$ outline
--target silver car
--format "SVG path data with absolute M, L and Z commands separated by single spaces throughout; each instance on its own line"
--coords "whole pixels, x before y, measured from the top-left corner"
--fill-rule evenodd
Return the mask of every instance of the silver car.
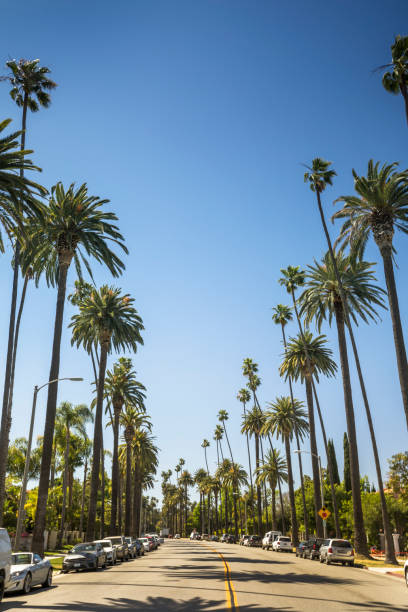
M 52 567 L 49 560 L 43 559 L 36 553 L 26 552 L 12 553 L 12 562 L 10 574 L 10 581 L 5 592 L 9 593 L 22 591 L 27 595 L 30 591 L 32 586 L 41 585 L 44 587 L 50 587 L 52 584 Z
M 349 564 L 347 565 L 354 566 L 354 551 L 352 545 L 348 540 L 338 539 L 327 539 L 322 542 L 319 553 L 319 558 L 321 563 L 325 562 L 328 566 L 332 562 L 338 562 L 344 565 Z

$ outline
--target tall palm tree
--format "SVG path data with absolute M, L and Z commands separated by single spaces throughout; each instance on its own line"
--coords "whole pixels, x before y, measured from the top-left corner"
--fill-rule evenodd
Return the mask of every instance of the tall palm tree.
M 298 526 L 296 513 L 294 487 L 292 468 L 290 442 L 293 438 L 295 431 L 302 439 L 309 429 L 306 412 L 303 409 L 304 403 L 294 398 L 281 396 L 276 398 L 275 402 L 268 403 L 270 410 L 265 411 L 265 422 L 263 426 L 263 432 L 269 432 L 281 437 L 285 445 L 287 469 L 288 474 L 289 496 L 291 511 L 292 539 L 295 547 L 299 543 L 298 530 Z
M 83 441 L 82 452 L 82 456 L 84 469 L 82 490 L 81 503 L 80 521 L 79 526 L 79 530 L 82 538 L 84 519 L 85 505 L 86 491 L 88 471 L 88 467 L 89 463 L 92 453 L 92 444 L 88 437 Z
M 222 425 L 225 435 L 230 453 L 232 463 L 234 461 L 233 458 L 231 447 L 228 436 L 225 422 L 228 420 L 229 416 L 227 411 L 223 409 L 220 409 L 218 413 L 218 419 L 219 421 Z
M 253 482 L 252 473 L 251 458 L 249 442 L 249 436 L 247 431 L 245 431 L 246 437 L 248 459 L 249 471 L 250 483 L 250 487 L 251 503 L 253 506 L 254 500 Z M 243 388 L 238 391 L 237 398 L 243 405 L 243 413 L 244 419 L 246 416 L 246 405 L 250 400 L 250 394 L 247 388 Z M 248 532 L 248 527 L 246 524 L 246 529 Z
M 397 171 L 397 163 L 381 165 L 370 160 L 368 163 L 367 176 L 359 176 L 353 169 L 354 185 L 357 196 L 342 196 L 336 200 L 344 203 L 343 208 L 335 213 L 334 218 L 346 219 L 342 227 L 338 241 L 349 245 L 353 253 L 362 258 L 365 246 L 371 233 L 382 257 L 389 303 L 403 404 L 408 428 L 408 364 L 400 313 L 398 296 L 394 274 L 393 255 L 393 238 L 396 229 L 408 234 L 408 170 L 401 172 Z
M 41 215 L 42 207 L 36 198 L 45 194 L 46 190 L 39 185 L 27 179 L 24 175 L 24 170 L 41 170 L 26 157 L 33 151 L 19 150 L 18 139 L 23 133 L 15 132 L 8 135 L 3 134 L 10 123 L 10 118 L 0 122 L 0 228 L 4 230 L 14 246 L 19 248 L 20 242 L 25 235 L 27 227 L 24 221 L 24 217 L 30 218 L 34 215 Z M 5 470 L 11 423 L 11 401 L 9 401 L 11 376 L 14 372 L 15 356 L 13 350 L 15 343 L 15 320 L 17 300 L 18 278 L 18 268 L 15 254 L 14 259 L 14 271 L 11 308 L 9 322 L 9 330 L 8 345 L 6 361 L 0 433 L 0 526 L 2 522 L 5 497 Z M 0 253 L 4 252 L 3 236 L 0 230 Z M 20 170 L 20 176 L 16 172 Z
M 90 266 L 86 256 L 90 256 L 107 267 L 113 276 L 119 276 L 125 265 L 109 247 L 110 241 L 127 253 L 122 236 L 113 222 L 117 220 L 116 214 L 101 210 L 106 201 L 89 195 L 86 184 L 76 189 L 73 183 L 66 191 L 60 182 L 52 190 L 48 209 L 46 213 L 44 223 L 39 223 L 33 240 L 43 247 L 38 249 L 37 258 L 33 263 L 34 270 L 39 266 L 46 269 L 47 282 L 58 285 L 53 344 L 49 380 L 57 380 L 59 376 L 61 339 L 68 270 L 73 259 L 79 272 L 81 268 L 80 257 L 90 272 Z M 48 385 L 48 392 L 44 436 L 44 448 L 38 492 L 38 498 L 33 536 L 33 550 L 39 553 L 43 553 L 43 534 L 45 527 L 45 517 L 48 493 L 50 466 L 58 387 L 58 382 Z M 103 294 L 93 293 L 101 307 L 103 301 L 116 303 L 114 298 L 109 297 L 110 290 L 106 287 Z M 92 312 L 89 296 L 84 302 L 87 306 L 80 313 Z M 93 466 L 97 465 L 94 478 L 98 476 L 100 458 L 96 461 L 94 456 Z M 102 342 L 101 346 L 108 349 L 109 343 Z M 85 342 L 89 348 L 95 342 Z M 98 448 L 102 442 L 98 434 Z M 102 384 L 98 379 L 98 388 Z M 101 321 L 107 320 L 103 315 Z
M 66 503 L 68 480 L 70 446 L 71 434 L 77 434 L 83 439 L 87 439 L 86 428 L 86 424 L 93 421 L 93 415 L 90 409 L 84 404 L 77 405 L 75 406 L 69 402 L 64 401 L 58 407 L 56 413 L 56 424 L 65 438 L 64 463 L 63 485 L 62 488 L 63 495 L 60 528 L 58 533 L 57 544 L 57 548 L 61 548 L 66 512 Z
M 241 433 L 244 433 L 250 437 L 254 437 L 255 443 L 255 462 L 256 470 L 260 465 L 260 438 L 264 422 L 264 416 L 261 410 L 256 405 L 242 417 L 242 422 Z M 262 533 L 262 518 L 261 495 L 261 488 L 259 482 L 257 485 L 257 523 L 258 533 Z
M 243 467 L 243 466 L 228 460 L 224 460 L 224 481 L 226 485 L 231 487 L 233 492 L 234 521 L 234 525 L 235 537 L 238 538 L 238 519 L 237 498 L 239 494 L 240 487 L 248 485 L 247 473 Z M 228 462 L 229 466 L 225 463 Z
M 201 531 L 203 534 L 205 529 L 204 526 L 203 500 L 203 491 L 202 484 L 205 480 L 205 479 L 208 474 L 206 470 L 200 467 L 194 474 L 194 481 L 199 491 L 200 497 L 200 515 L 201 527 Z
M 313 475 L 316 530 L 318 537 L 323 537 L 323 524 L 318 512 L 321 507 L 322 502 L 320 488 L 320 479 L 314 415 L 312 381 L 315 376 L 318 380 L 318 375 L 334 376 L 337 369 L 335 362 L 331 358 L 332 352 L 326 345 L 326 338 L 323 334 L 314 338 L 308 330 L 294 338 L 290 338 L 280 368 L 281 375 L 286 377 L 290 376 L 294 380 L 300 379 L 305 383 L 308 412 L 310 447 Z
M 392 59 L 391 63 L 381 66 L 380 69 L 390 68 L 391 69 L 384 73 L 382 80 L 383 87 L 390 93 L 398 95 L 400 92 L 404 99 L 406 119 L 408 125 L 408 36 L 403 36 L 397 35 L 394 42 L 391 47 L 391 53 Z
M 214 431 L 214 435 L 213 438 L 216 443 L 217 457 L 217 463 L 219 466 L 220 460 L 220 452 L 222 457 L 222 450 L 221 441 L 223 437 L 224 431 L 223 427 L 219 424 L 217 424 Z
M 331 185 L 336 172 L 330 167 L 332 163 L 320 158 L 315 158 L 312 162 L 312 166 L 307 168 L 308 170 L 304 176 L 304 180 L 309 183 L 311 191 L 316 194 L 316 199 L 321 221 L 334 271 L 343 308 L 344 321 L 348 330 L 351 343 L 366 414 L 368 424 L 376 463 L 379 465 L 379 460 L 372 417 L 365 384 L 354 334 L 349 315 L 349 308 L 348 301 L 343 286 L 332 244 L 326 222 L 321 200 L 321 195 L 328 185 Z M 365 556 L 369 555 L 366 535 L 364 529 L 362 513 L 359 512 L 357 507 L 358 517 L 354 514 L 356 537 L 357 542 L 356 549 L 359 553 Z M 391 563 L 396 563 L 392 533 L 386 534 L 386 557 Z M 363 248 L 356 249 L 362 254 Z M 352 455 L 356 449 L 351 450 Z
M 281 330 L 284 349 L 286 350 L 286 340 L 285 327 L 293 318 L 292 309 L 288 306 L 280 304 L 273 308 L 273 312 L 272 319 L 275 324 L 280 326 Z M 309 532 L 308 517 L 305 492 L 304 486 L 303 469 L 302 456 L 300 452 L 300 442 L 298 433 L 295 429 L 295 436 L 298 454 L 297 452 L 298 459 L 300 478 L 303 509 L 303 514 L 306 540 L 309 540 Z M 293 404 L 293 390 L 291 377 L 288 377 L 290 396 Z
M 82 345 L 87 349 L 97 341 L 100 347 L 100 354 L 94 436 L 91 486 L 87 530 L 87 540 L 94 539 L 95 521 L 101 447 L 101 426 L 105 376 L 108 353 L 113 349 L 117 351 L 127 349 L 136 352 L 138 344 L 144 344 L 140 332 L 144 329 L 142 320 L 133 305 L 135 300 L 128 295 L 122 295 L 120 289 L 115 288 L 104 285 L 98 290 L 94 290 L 88 298 L 84 299 L 79 314 L 73 315 L 70 325 L 72 329 L 72 344 Z
M 205 461 L 207 469 L 207 474 L 209 475 L 208 461 L 207 456 L 207 449 L 210 445 L 210 442 L 206 439 L 204 439 L 201 445 L 202 448 L 204 449 Z M 181 465 L 179 463 L 180 467 L 181 469 Z
M 134 465 L 133 474 L 134 474 L 133 501 L 132 535 L 136 537 L 140 535 L 140 524 L 141 518 L 140 513 L 143 488 L 150 488 L 151 483 L 151 476 L 156 473 L 158 462 L 158 449 L 154 442 L 155 438 L 151 435 L 150 431 L 144 428 L 136 429 L 132 444 Z
M 255 470 L 256 482 L 258 484 L 268 482 L 271 490 L 272 512 L 272 529 L 277 530 L 276 513 L 276 489 L 278 481 L 287 482 L 288 480 L 287 465 L 283 457 L 282 458 L 278 449 L 268 450 L 265 456 L 265 461 Z M 283 501 L 281 497 L 282 530 L 285 534 L 285 529 L 283 515 Z
M 110 532 L 115 535 L 117 527 L 116 524 L 117 519 L 118 497 L 119 468 L 118 457 L 118 446 L 120 417 L 124 405 L 138 406 L 138 410 L 144 411 L 145 388 L 141 383 L 136 380 L 136 373 L 132 366 L 132 362 L 130 358 L 121 357 L 113 366 L 113 370 L 107 370 L 104 391 L 104 396 L 108 403 L 113 405 L 113 413 L 114 419 L 112 424 L 114 436 L 112 468 L 111 505 L 111 511 Z M 130 515 L 129 518 L 128 527 L 130 531 Z
M 180 477 L 180 484 L 184 489 L 184 510 L 185 514 L 184 519 L 184 536 L 187 537 L 187 527 L 188 505 L 188 487 L 194 486 L 194 479 L 188 470 L 183 470 L 183 471 Z

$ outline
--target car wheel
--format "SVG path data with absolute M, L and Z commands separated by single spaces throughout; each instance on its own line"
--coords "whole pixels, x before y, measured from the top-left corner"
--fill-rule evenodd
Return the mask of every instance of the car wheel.
M 32 578 L 30 573 L 28 573 L 24 581 L 22 590 L 24 594 L 28 594 L 30 592 L 31 588 Z
M 322 556 L 320 556 L 319 559 L 320 563 L 324 563 L 322 562 L 324 561 Z
M 330 564 L 330 560 L 329 559 L 327 555 L 325 561 L 326 565 L 329 565 Z
M 51 568 L 48 572 L 47 577 L 45 581 L 42 585 L 43 587 L 48 588 L 52 586 L 52 571 Z
M 4 584 L 4 579 L 1 575 L 0 577 L 0 602 L 2 601 L 4 594 L 5 589 Z
M 99 568 L 99 560 L 97 559 L 95 563 L 94 570 L 95 571 L 97 571 Z
M 312 551 L 309 555 L 309 559 L 313 561 L 314 557 Z

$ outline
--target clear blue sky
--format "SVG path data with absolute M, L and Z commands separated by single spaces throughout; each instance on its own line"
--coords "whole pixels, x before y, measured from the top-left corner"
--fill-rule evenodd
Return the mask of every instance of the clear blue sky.
M 219 408 L 230 412 L 228 426 L 236 459 L 246 465 L 245 444 L 239 434 L 240 407 L 234 396 L 244 382 L 241 373 L 242 358 L 251 357 L 260 364 L 262 403 L 288 391 L 276 372 L 282 351 L 279 329 L 271 323 L 271 307 L 288 299 L 276 281 L 287 264 L 305 266 L 323 254 L 325 247 L 312 193 L 304 186 L 302 165 L 317 155 L 332 160 L 339 176 L 323 198 L 328 216 L 333 210 L 332 202 L 339 194 L 352 192 L 351 167 L 363 172 L 370 157 L 407 164 L 407 131 L 401 99 L 382 90 L 380 75 L 372 70 L 389 60 L 391 42 L 407 23 L 408 9 L 405 0 L 284 2 L 252 0 L 74 2 L 42 0 L 18 6 L 10 0 L 2 3 L 2 64 L 9 58 L 40 58 L 58 84 L 50 109 L 28 117 L 28 143 L 43 171 L 41 179 L 48 188 L 56 182 L 87 182 L 91 193 L 110 199 L 130 248 L 126 271 L 119 284 L 134 296 L 145 325 L 145 345 L 133 359 L 140 378 L 148 388 L 148 406 L 160 450 L 160 470 L 174 467 L 181 456 L 191 472 L 203 465 L 202 438 L 212 438 Z M 385 472 L 387 456 L 407 449 L 407 434 L 399 388 L 389 315 L 386 311 L 380 324 L 360 327 L 357 334 Z M 29 290 L 17 368 L 12 437 L 27 435 L 33 385 L 48 380 L 56 291 L 43 286 Z M 85 376 L 87 383 L 61 383 L 58 400 L 91 401 L 91 366 L 86 356 L 70 347 L 70 333 L 63 331 L 61 376 Z M 340 380 L 322 381 L 319 391 L 329 436 L 333 438 L 342 465 L 342 436 L 346 428 Z M 361 472 L 376 480 L 359 389 L 354 383 Z M 0 368 L 4 371 L 11 279 L 10 252 L 0 259 L 3 294 L 3 316 L 0 322 Z M 396 238 L 399 268 L 396 273 L 405 330 L 408 312 L 407 265 L 408 241 L 399 234 Z M 1 117 L 12 117 L 17 129 L 20 117 L 4 84 L 0 85 Z M 36 434 L 43 433 L 46 393 L 40 397 Z M 336 338 L 330 329 L 324 328 L 337 359 Z M 378 261 L 377 249 L 370 244 L 368 259 Z M 96 277 L 101 282 L 110 279 L 95 265 Z M 208 451 L 213 467 L 216 457 L 213 444 Z M 76 274 L 71 269 L 68 284 L 72 289 Z M 303 388 L 296 386 L 296 395 L 304 400 Z M 378 267 L 379 283 L 384 284 L 382 266 Z M 65 323 L 73 312 L 67 305 Z

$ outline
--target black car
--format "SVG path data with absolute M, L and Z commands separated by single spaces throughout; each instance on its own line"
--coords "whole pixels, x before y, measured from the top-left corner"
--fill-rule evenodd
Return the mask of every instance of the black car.
M 320 548 L 324 540 L 323 538 L 317 538 L 316 537 L 309 539 L 306 543 L 302 556 L 304 558 L 309 558 L 310 560 L 319 559 L 319 554 Z
M 234 535 L 230 534 L 227 534 L 227 536 L 225 542 L 229 544 L 234 544 L 236 543 L 236 539 Z
M 305 541 L 301 541 L 296 548 L 296 552 L 295 550 L 296 557 L 303 557 L 303 555 L 307 542 Z
M 247 546 L 252 547 L 261 547 L 262 545 L 262 539 L 260 536 L 256 535 L 250 535 L 247 542 Z
M 106 568 L 106 554 L 102 545 L 97 543 L 82 543 L 73 547 L 69 553 L 65 557 L 63 562 L 62 573 L 66 573 L 74 570 L 78 571 L 81 569 L 91 569 L 96 570 L 101 567 Z

